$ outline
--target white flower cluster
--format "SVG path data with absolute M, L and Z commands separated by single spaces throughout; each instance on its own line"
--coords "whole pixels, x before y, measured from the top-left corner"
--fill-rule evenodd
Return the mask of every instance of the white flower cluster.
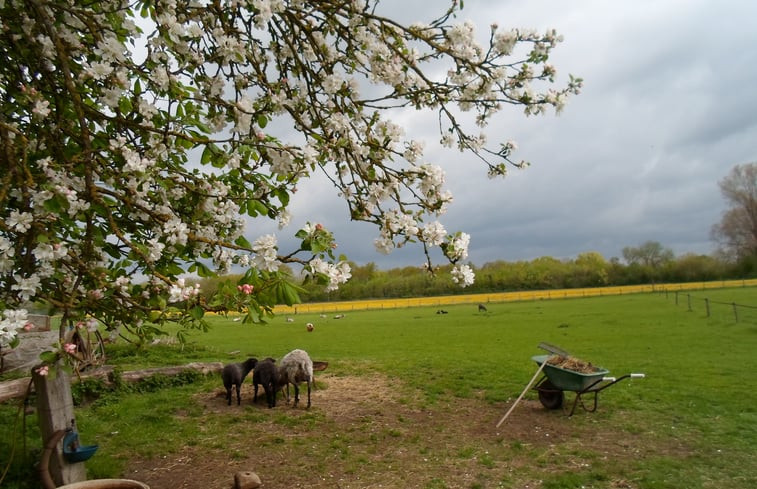
M 15 255 L 15 250 L 11 241 L 4 236 L 0 235 L 0 274 L 6 274 L 10 273 L 13 269 L 15 262 L 13 259 Z
M 445 253 L 450 260 L 454 262 L 467 259 L 468 255 L 468 250 L 470 242 L 470 235 L 462 232 L 458 232 L 448 241 Z
M 18 330 L 23 328 L 28 323 L 28 311 L 25 309 L 19 309 L 15 310 L 4 310 L 2 313 L 2 318 L 0 321 L 0 346 L 5 346 L 11 343 L 16 338 Z
M 195 284 L 194 286 L 185 284 L 185 278 L 180 278 L 175 283 L 170 286 L 168 291 L 169 295 L 168 302 L 173 303 L 188 300 L 200 294 L 200 284 Z
M 351 267 L 347 262 L 341 261 L 335 264 L 327 262 L 319 258 L 315 258 L 308 263 L 312 275 L 319 274 L 325 275 L 328 279 L 328 283 L 326 287 L 326 291 L 332 291 L 338 289 L 339 285 L 347 282 L 351 277 Z
M 475 277 L 474 273 L 471 268 L 467 265 L 456 265 L 453 269 L 451 273 L 453 281 L 458 284 L 462 287 L 465 287 L 473 284 Z
M 270 234 L 258 238 L 252 245 L 252 249 L 255 254 L 252 259 L 252 264 L 257 268 L 261 270 L 265 270 L 270 272 L 274 272 L 278 270 L 280 265 L 277 255 L 278 248 L 276 236 Z

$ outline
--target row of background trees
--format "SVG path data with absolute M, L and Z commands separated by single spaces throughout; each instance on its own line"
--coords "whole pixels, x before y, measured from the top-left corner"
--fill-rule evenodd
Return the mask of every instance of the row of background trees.
M 316 284 L 306 281 L 300 283 L 305 292 L 300 295 L 304 302 L 334 301 L 479 293 L 526 290 L 536 290 L 658 283 L 708 281 L 752 277 L 757 269 L 757 260 L 745 260 L 735 263 L 718 256 L 687 254 L 676 257 L 672 251 L 658 242 L 649 241 L 638 246 L 623 248 L 623 259 L 615 257 L 607 260 L 598 252 L 585 252 L 572 259 L 541 257 L 533 260 L 511 262 L 500 260 L 477 266 L 470 264 L 478 279 L 474 284 L 463 290 L 452 281 L 447 273 L 431 274 L 419 267 L 412 266 L 382 270 L 374 263 L 359 265 L 352 263 L 352 279 L 335 291 L 327 292 Z M 217 278 L 207 278 L 201 282 L 203 293 L 211 295 L 216 288 Z

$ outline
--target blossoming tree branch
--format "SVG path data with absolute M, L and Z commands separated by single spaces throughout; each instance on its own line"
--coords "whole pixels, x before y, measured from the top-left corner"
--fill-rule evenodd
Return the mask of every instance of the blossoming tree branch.
M 281 250 L 275 235 L 256 236 L 254 223 L 272 219 L 287 233 L 289 197 L 319 171 L 326 175 L 344 201 L 349 218 L 377 225 L 376 247 L 385 253 L 408 242 L 420 244 L 430 268 L 432 247 L 453 263 L 453 279 L 464 287 L 474 276 L 466 260 L 469 235 L 446 230 L 439 220 L 452 197 L 444 187 L 444 171 L 423 156 L 424 141 L 409 140 L 389 116 L 400 108 L 437 113 L 439 137 L 443 145 L 476 155 L 491 176 L 505 175 L 509 166 L 526 165 L 513 159 L 514 142 L 487 141 L 484 131 L 492 115 L 509 106 L 520 106 L 527 116 L 562 107 L 569 95 L 578 93 L 582 81 L 573 77 L 562 87 L 554 88 L 556 71 L 547 58 L 561 39 L 558 34 L 490 27 L 481 45 L 473 25 L 456 21 L 460 6 L 455 0 L 436 20 L 406 26 L 377 14 L 375 0 L 128 1 L 0 0 L 0 46 L 4 61 L 0 65 L 0 180 L 0 342 L 12 345 L 32 303 L 45 305 L 68 325 L 83 324 L 144 335 L 168 321 L 196 328 L 207 310 L 244 310 L 251 322 L 271 314 L 274 304 L 298 302 L 296 285 L 279 267 L 283 264 L 296 265 L 331 289 L 351 277 L 346 259 L 335 255 L 335 237 L 319 223 L 291 232 L 300 240 L 298 249 Z M 205 298 L 182 277 L 223 273 L 236 266 L 246 270 L 240 282 L 225 284 L 213 298 Z

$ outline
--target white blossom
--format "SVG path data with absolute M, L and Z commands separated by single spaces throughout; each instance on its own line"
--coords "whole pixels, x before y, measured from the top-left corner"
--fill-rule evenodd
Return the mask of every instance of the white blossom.
M 17 274 L 13 276 L 16 283 L 11 286 L 11 290 L 18 292 L 19 296 L 24 303 L 35 297 L 40 286 L 40 277 L 37 275 L 32 275 L 28 277 L 23 277 Z
M 173 303 L 187 300 L 198 295 L 200 291 L 199 283 L 193 286 L 189 285 L 185 285 L 185 279 L 181 278 L 169 287 L 169 295 L 168 302 Z
M 374 245 L 377 251 L 383 254 L 387 254 L 391 253 L 394 249 L 395 245 L 391 237 L 386 236 L 382 236 L 374 240 Z
M 454 261 L 463 260 L 468 257 L 468 249 L 470 241 L 470 234 L 459 232 L 452 237 L 448 243 L 447 248 L 445 253 L 450 260 Z
M 33 214 L 26 212 L 19 212 L 15 210 L 12 210 L 8 219 L 6 223 L 10 228 L 20 233 L 23 233 L 29 230 L 33 221 Z
M 326 276 L 329 281 L 326 287 L 327 291 L 337 290 L 340 284 L 345 283 L 351 278 L 351 266 L 346 262 L 342 261 L 337 264 L 329 263 L 317 257 L 312 260 L 308 264 L 311 270 L 312 274 L 321 274 Z
M 475 275 L 471 268 L 467 265 L 456 265 L 451 272 L 452 278 L 453 281 L 463 287 L 464 287 L 474 284 Z
M 430 246 L 438 246 L 443 243 L 447 233 L 443 225 L 438 220 L 425 225 L 422 229 L 421 234 L 422 239 Z
M 147 254 L 146 259 L 148 263 L 154 263 L 162 257 L 163 252 L 165 248 L 165 244 L 159 241 L 158 238 L 152 238 L 146 243 L 147 247 Z
M 36 100 L 33 110 L 32 108 L 32 113 L 38 117 L 42 119 L 47 117 L 50 113 L 49 102 L 46 100 Z
M 277 239 L 275 235 L 269 235 L 271 234 L 262 236 L 255 240 L 252 246 L 252 249 L 255 253 L 252 259 L 252 264 L 259 269 L 272 272 L 277 271 L 280 265 L 277 254 Z
M 189 230 L 187 225 L 178 218 L 174 216 L 165 223 L 163 227 L 163 233 L 168 244 L 181 245 L 185 245 L 187 242 Z
M 7 309 L 2 312 L 2 318 L 0 321 L 0 346 L 4 346 L 9 344 L 16 338 L 18 330 L 23 328 L 28 323 L 28 311 L 25 309 Z

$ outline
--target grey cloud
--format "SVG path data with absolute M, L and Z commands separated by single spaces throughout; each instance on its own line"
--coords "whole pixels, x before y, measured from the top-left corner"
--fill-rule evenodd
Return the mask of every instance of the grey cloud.
M 585 78 L 584 92 L 570 101 L 561 115 L 525 118 L 519 108 L 507 108 L 487 130 L 491 141 L 517 140 L 520 148 L 516 157 L 531 160 L 534 166 L 522 172 L 516 170 L 504 181 L 488 181 L 484 168 L 471 155 L 437 148 L 436 116 L 410 113 L 393 114 L 410 136 L 427 139 L 427 160 L 444 166 L 455 201 L 442 220 L 448 230 L 464 230 L 472 236 L 469 260 L 478 265 L 491 261 L 531 259 L 543 256 L 570 258 L 587 251 L 598 251 L 608 258 L 621 255 L 622 248 L 655 239 L 678 254 L 713 252 L 709 231 L 725 208 L 717 184 L 735 164 L 757 161 L 757 54 L 756 3 L 744 1 L 575 2 L 467 0 L 459 21 L 470 17 L 484 33 L 494 19 L 503 27 L 555 28 L 566 37 L 552 58 L 563 82 L 569 72 Z M 385 256 L 374 251 L 373 240 L 379 232 L 371 225 L 349 222 L 346 207 L 322 181 L 303 186 L 294 200 L 295 228 L 307 219 L 322 222 L 335 232 L 341 251 L 358 263 L 376 262 L 382 268 L 423 263 L 421 249 L 413 247 Z M 405 22 L 429 20 L 448 5 L 444 2 L 412 2 L 382 1 L 380 10 Z

